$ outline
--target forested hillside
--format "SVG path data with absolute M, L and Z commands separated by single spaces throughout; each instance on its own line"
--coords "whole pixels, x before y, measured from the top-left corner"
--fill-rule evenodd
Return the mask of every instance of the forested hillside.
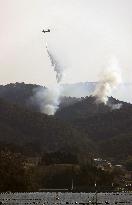
M 118 186 L 117 178 L 120 179 L 120 175 L 113 167 L 111 172 L 99 169 L 95 166 L 94 157 L 99 157 L 116 162 L 116 163 L 121 162 L 125 164 L 132 155 L 132 105 L 127 103 L 122 102 L 111 97 L 107 106 L 103 104 L 97 104 L 96 99 L 92 97 L 80 98 L 63 97 L 60 107 L 55 116 L 48 116 L 39 112 L 39 107 L 32 104 L 30 100 L 34 95 L 34 90 L 44 87 L 33 85 L 27 85 L 23 83 L 17 83 L 0 87 L 0 160 L 1 164 L 0 177 L 1 182 L 0 191 L 7 191 L 9 187 L 13 191 L 36 191 L 40 188 L 59 188 L 70 187 L 73 174 L 77 190 L 92 191 L 94 190 L 95 177 L 101 191 L 107 186 L 108 190 L 114 180 L 115 186 Z M 37 159 L 41 160 L 36 164 Z M 33 167 L 31 162 L 33 157 Z
M 20 106 L 25 107 L 29 107 L 30 109 L 29 105 L 31 104 L 30 99 L 34 94 L 35 90 L 39 88 L 41 88 L 43 87 L 35 84 L 34 84 L 16 83 L 18 82 L 14 83 L 16 84 L 11 83 L 3 86 L 4 85 L 0 85 L 0 98 L 1 98 L 11 103 L 18 104 Z M 44 86 L 43 88 L 45 88 Z
M 71 150 L 73 151 L 76 146 L 82 151 L 89 150 L 93 150 L 93 147 L 96 147 L 96 151 L 99 155 L 107 157 L 124 158 L 132 154 L 131 147 L 131 142 L 132 130 L 131 126 L 132 122 L 132 105 L 118 100 L 114 98 L 109 98 L 109 106 L 102 104 L 97 104 L 95 98 L 90 96 L 85 98 L 62 97 L 60 107 L 55 116 L 56 117 L 49 117 L 43 114 L 39 113 L 40 109 L 38 104 L 33 104 L 31 100 L 35 93 L 36 88 L 46 89 L 45 87 L 29 84 L 17 83 L 15 84 L 11 84 L 4 86 L 0 86 L 0 97 L 9 103 L 5 103 L 1 99 L 0 104 L 1 108 L 0 125 L 1 134 L 0 139 L 1 143 L 11 143 L 23 146 L 24 150 L 29 150 L 37 152 L 61 149 Z M 115 109 L 118 105 L 122 105 L 120 109 Z M 123 155 L 122 155 L 120 150 L 124 150 Z M 90 146 L 89 143 L 89 138 L 90 140 Z
M 58 111 L 56 114 L 57 117 L 69 122 L 70 121 L 72 125 L 78 129 L 78 131 L 84 132 L 86 135 L 90 137 L 94 144 L 98 145 L 98 150 L 100 154 L 106 157 L 121 158 L 125 158 L 130 155 L 132 155 L 131 143 L 132 133 L 132 105 L 115 99 L 111 97 L 108 104 L 109 106 L 102 104 L 96 104 L 95 99 L 96 98 L 91 97 L 87 97 L 83 99 L 75 104 L 68 107 L 66 107 Z M 115 105 L 119 105 L 122 107 L 119 109 L 112 109 L 114 104 L 114 108 L 119 106 L 115 106 Z M 120 151 L 123 150 L 123 152 Z
M 40 113 L 30 111 L 26 109 L 19 108 L 18 106 L 9 104 L 2 100 L 0 100 L 0 142 L 3 144 L 12 144 L 17 145 L 23 148 L 27 152 L 37 153 L 39 154 L 45 152 L 52 152 L 56 151 L 61 150 L 69 152 L 87 153 L 93 149 L 89 140 L 86 136 L 77 131 L 69 125 L 65 124 L 59 120 Z

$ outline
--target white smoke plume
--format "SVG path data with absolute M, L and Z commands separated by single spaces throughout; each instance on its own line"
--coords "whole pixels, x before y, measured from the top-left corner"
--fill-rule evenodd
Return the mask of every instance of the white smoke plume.
M 46 88 L 48 89 L 40 89 L 40 90 L 36 92 L 35 97 L 40 106 L 41 112 L 46 114 L 49 115 L 54 115 L 58 108 L 59 108 L 61 92 L 62 92 L 62 88 L 61 88 L 60 84 L 62 80 L 64 70 L 62 69 L 58 62 L 55 58 L 51 51 L 49 51 L 46 40 L 46 38 L 45 37 L 46 48 L 46 52 L 47 50 L 48 57 L 50 61 L 52 69 L 56 72 L 56 83 L 51 87 Z
M 62 69 L 62 65 L 61 67 L 59 61 L 58 63 L 56 56 L 55 58 L 55 54 L 52 53 L 51 49 L 48 48 L 48 46 L 47 41 L 45 36 L 44 40 L 45 38 L 45 43 L 47 54 L 51 64 L 52 69 L 56 72 L 56 79 L 57 83 L 60 83 L 62 81 L 64 70 Z
M 60 102 L 59 98 L 60 100 L 61 89 L 60 85 L 57 84 L 53 86 L 48 88 L 41 88 L 37 89 L 34 91 L 35 93 L 34 97 L 31 100 L 32 102 L 36 101 L 34 102 L 39 105 L 40 109 L 41 112 L 46 114 L 49 115 L 54 115 L 54 114 L 58 108 L 60 103 Z
M 122 81 L 120 68 L 118 63 L 115 57 L 114 59 L 112 59 L 107 68 L 101 73 L 101 77 L 98 84 L 97 85 L 95 90 L 93 94 L 96 98 L 96 102 L 98 103 L 102 103 L 107 104 L 108 100 L 108 98 L 111 94 L 113 90 L 117 88 L 117 87 Z
M 51 64 L 53 68 L 56 73 L 56 77 L 57 83 L 60 83 L 62 79 L 63 75 L 63 71 L 61 67 L 53 55 L 51 51 L 48 50 L 48 48 L 47 48 L 47 52 L 50 59 Z
M 121 108 L 122 107 L 122 103 L 119 103 L 115 104 L 111 104 L 110 106 L 112 110 L 117 110 Z

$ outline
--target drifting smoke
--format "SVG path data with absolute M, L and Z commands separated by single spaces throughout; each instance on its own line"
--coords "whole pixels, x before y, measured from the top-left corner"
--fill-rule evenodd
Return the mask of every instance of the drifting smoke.
M 51 66 L 56 73 L 56 79 L 57 83 L 60 83 L 62 81 L 63 75 L 64 70 L 62 68 L 59 63 L 56 59 L 52 52 L 51 51 L 50 49 L 49 51 L 48 45 L 45 37 L 45 42 L 46 50 L 48 55 L 49 61 L 50 59 Z
M 58 85 L 54 85 L 53 87 L 45 88 L 41 88 L 34 90 L 35 94 L 33 98 L 30 100 L 33 102 L 35 101 L 36 104 L 39 105 L 40 109 L 41 112 L 46 114 L 49 115 L 54 115 L 54 114 L 58 108 L 60 103 L 60 102 L 59 98 L 60 100 L 61 87 Z
M 117 110 L 121 108 L 122 107 L 122 103 L 117 103 L 119 104 L 111 104 L 110 106 L 112 110 Z
M 102 103 L 107 104 L 108 100 L 108 98 L 111 94 L 114 88 L 115 90 L 117 87 L 121 82 L 121 74 L 120 69 L 118 63 L 116 59 L 112 59 L 112 60 L 109 65 L 107 69 L 101 74 L 101 77 L 98 84 L 97 85 L 95 90 L 93 94 L 96 98 L 96 102 L 98 103 Z
M 63 75 L 63 71 L 60 66 L 56 59 L 54 57 L 52 53 L 50 53 L 52 52 L 47 49 L 47 52 L 50 59 L 51 64 L 53 68 L 56 73 L 56 77 L 57 83 L 60 83 L 62 79 Z
M 41 89 L 37 91 L 35 95 L 35 99 L 39 105 L 42 113 L 44 113 L 48 115 L 54 115 L 56 111 L 59 107 L 60 102 L 60 98 L 62 90 L 61 86 L 60 85 L 61 80 L 62 82 L 63 73 L 63 69 L 62 71 L 61 67 L 58 62 L 55 58 L 51 51 L 49 51 L 46 40 L 45 38 L 46 46 L 46 50 L 48 55 L 49 61 L 50 59 L 51 66 L 56 73 L 56 84 L 55 84 L 51 87 L 46 88 L 48 89 Z

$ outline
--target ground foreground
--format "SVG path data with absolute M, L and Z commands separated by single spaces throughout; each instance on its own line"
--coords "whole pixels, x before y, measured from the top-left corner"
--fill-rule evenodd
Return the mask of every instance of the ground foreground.
M 41 192 L 37 192 L 35 193 L 1 193 L 0 196 L 0 200 L 1 204 L 13 204 L 11 205 L 20 204 L 47 204 L 51 205 L 56 204 L 99 204 L 111 204 L 109 205 L 118 204 L 128 204 L 132 205 L 132 193 L 96 193 L 98 194 L 92 193 L 60 193 L 62 192 L 55 193 L 57 192 L 52 193 L 46 192 L 48 193 Z

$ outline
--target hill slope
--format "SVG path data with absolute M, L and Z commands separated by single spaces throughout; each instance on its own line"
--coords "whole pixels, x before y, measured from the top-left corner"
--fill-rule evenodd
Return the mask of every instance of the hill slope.
M 107 104 L 111 105 L 111 106 L 104 105 L 103 103 L 97 104 L 96 101 L 95 97 L 89 96 L 91 97 L 81 98 L 81 100 L 73 104 L 58 110 L 56 114 L 59 118 L 66 120 L 82 119 L 93 116 L 97 114 L 107 113 L 111 112 L 116 105 L 122 105 L 123 109 L 124 108 L 132 105 L 127 103 L 114 99 L 116 98 L 110 97 L 109 99 L 109 103 Z
M 31 84 L 19 83 L 16 82 L 15 84 L 13 83 L 8 84 L 3 86 L 4 85 L 0 85 L 0 98 L 5 100 L 6 101 L 10 103 L 16 104 L 22 107 L 26 107 L 28 108 L 32 107 L 33 109 L 33 104 L 31 103 L 30 98 L 33 96 L 36 89 L 43 88 L 45 89 L 46 88 L 35 84 Z M 35 110 L 35 105 L 34 108 Z
M 0 100 L 0 144 L 14 144 L 21 147 L 28 152 L 28 150 L 32 150 L 32 152 L 40 153 L 45 152 L 52 152 L 60 150 L 77 153 L 75 152 L 83 153 L 91 151 L 92 147 L 90 141 L 83 135 L 70 126 L 63 123 L 56 119 L 37 112 L 32 112 L 25 109 L 20 108 L 14 105 L 9 104 L 2 100 Z
M 11 83 L 3 86 L 4 85 L 0 85 L 0 98 L 10 103 L 18 105 L 21 107 L 30 109 L 31 110 L 40 112 L 40 106 L 39 102 L 35 96 L 36 92 L 40 90 L 44 90 L 43 91 L 47 88 L 45 87 L 34 84 L 16 83 L 18 82 L 16 82 L 15 84 Z M 75 103 L 76 102 L 80 101 L 80 98 L 70 97 L 61 97 L 61 102 L 60 107 L 65 107 Z
M 50 117 L 38 113 L 34 113 L 27 110 L 25 108 L 30 108 L 30 110 L 39 111 L 39 107 L 29 103 L 29 99 L 34 93 L 34 89 L 41 88 L 41 86 L 33 85 L 31 84 L 18 83 L 14 84 L 10 84 L 5 86 L 0 86 L 0 97 L 1 97 L 11 103 L 15 103 L 22 108 L 4 102 L 0 99 L 0 113 L 1 111 L 0 120 L 0 143 L 11 143 L 19 145 L 27 151 L 30 150 L 35 152 L 54 151 L 62 149 L 77 152 L 87 151 L 93 149 L 93 144 L 97 147 L 100 154 L 106 157 L 112 156 L 117 158 L 130 155 L 132 155 L 131 146 L 132 130 L 131 126 L 132 122 L 132 105 L 109 97 L 109 103 L 115 105 L 122 104 L 121 109 L 113 110 L 108 106 L 102 104 L 96 105 L 94 97 L 78 98 L 64 97 L 59 109 L 54 117 Z M 121 155 L 121 150 L 125 152 Z M 91 146 L 91 141 L 93 142 Z
M 90 138 L 94 143 L 94 144 L 98 145 L 99 151 L 101 155 L 105 155 L 105 157 L 109 157 L 112 156 L 116 158 L 123 157 L 123 156 L 127 157 L 128 155 L 132 155 L 132 149 L 130 149 L 131 145 L 132 133 L 132 105 L 130 104 L 119 101 L 113 98 L 110 98 L 109 101 L 110 104 L 122 104 L 122 105 L 121 109 L 118 109 L 114 110 L 107 106 L 103 104 L 96 105 L 94 97 L 88 97 L 84 99 L 82 99 L 82 101 L 68 107 L 62 109 L 57 111 L 56 115 L 57 117 L 66 121 L 70 121 L 72 125 L 78 129 L 79 131 L 83 132 L 90 137 Z M 121 150 L 125 151 L 122 155 Z

